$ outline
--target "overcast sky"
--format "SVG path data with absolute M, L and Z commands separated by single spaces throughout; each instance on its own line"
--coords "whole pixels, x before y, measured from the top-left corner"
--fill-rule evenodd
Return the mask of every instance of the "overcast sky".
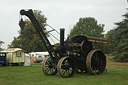
M 16 37 L 20 34 L 18 34 L 18 30 L 20 29 L 18 25 L 19 19 L 19 11 L 22 9 L 31 9 L 40 10 L 44 13 L 41 14 L 46 15 L 44 16 L 48 18 L 47 23 L 53 27 L 57 30 L 62 27 L 66 29 L 66 32 L 65 36 L 70 33 L 70 29 L 72 29 L 74 25 L 78 22 L 79 18 L 90 17 L 94 17 L 98 22 L 98 24 L 105 24 L 105 28 L 104 26 L 105 33 L 111 29 L 112 29 L 115 27 L 114 22 L 117 22 L 122 20 L 124 18 L 121 16 L 127 12 L 126 8 L 128 8 L 128 5 L 127 0 L 0 0 L 0 41 L 2 41 L 6 43 L 2 45 L 2 48 L 7 48 L 7 45 L 11 43 L 14 37 Z

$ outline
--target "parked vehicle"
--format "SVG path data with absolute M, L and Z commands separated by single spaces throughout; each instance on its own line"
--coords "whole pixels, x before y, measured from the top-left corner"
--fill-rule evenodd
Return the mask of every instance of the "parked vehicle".
M 49 53 L 47 52 L 33 52 L 29 53 L 29 54 L 31 58 L 31 61 L 33 59 L 35 63 L 40 63 L 45 57 L 49 55 Z
M 6 49 L 3 51 L 1 51 L 6 53 L 6 60 L 8 61 L 9 65 L 24 65 L 25 59 L 25 54 L 23 50 L 19 48 L 8 48 L 10 49 Z
M 8 55 L 4 52 L 0 52 L 0 65 L 5 66 L 9 65 L 8 64 L 7 57 L 6 55 Z

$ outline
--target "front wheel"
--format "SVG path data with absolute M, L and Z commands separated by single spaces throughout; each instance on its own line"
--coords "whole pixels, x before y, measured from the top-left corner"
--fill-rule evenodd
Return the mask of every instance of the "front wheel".
M 57 69 L 55 64 L 53 60 L 51 59 L 53 58 L 47 57 L 43 60 L 42 65 L 42 70 L 45 75 L 53 75 L 57 74 Z
M 74 60 L 75 59 L 73 59 L 69 57 L 64 57 L 60 59 L 57 65 L 57 69 L 61 77 L 66 78 L 71 77 L 75 74 L 76 70 L 76 64 Z

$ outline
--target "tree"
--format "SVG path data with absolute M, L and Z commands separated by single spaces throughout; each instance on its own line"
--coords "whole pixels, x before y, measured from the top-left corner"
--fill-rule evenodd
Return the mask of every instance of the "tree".
M 1 49 L 1 45 L 5 43 L 2 41 L 0 41 L 0 51 Z
M 14 39 L 10 45 L 9 46 L 9 47 L 14 48 L 21 48 L 26 52 L 28 53 L 34 51 L 42 51 L 46 50 L 44 47 L 44 46 L 40 38 L 36 32 L 36 31 L 30 20 L 26 19 L 28 20 L 25 20 L 25 24 L 26 23 L 23 33 L 25 34 L 20 34 L 21 29 L 19 32 L 20 35 L 18 37 L 14 37 Z M 41 14 L 42 12 L 38 10 L 34 10 L 34 14 L 39 23 L 42 28 L 45 28 L 42 30 L 46 31 L 45 26 L 45 25 L 47 18 L 45 16 Z
M 71 38 L 77 35 L 91 36 L 96 37 L 103 38 L 104 36 L 104 34 L 102 34 L 104 31 L 104 24 L 98 24 L 96 19 L 95 21 L 95 18 L 91 17 L 88 17 L 86 18 L 81 18 L 80 17 L 79 22 L 77 22 L 75 26 L 74 25 L 73 29 L 70 30 L 69 38 L 70 37 Z
M 115 40 L 115 37 L 117 33 L 116 33 L 115 29 L 108 31 L 106 35 L 105 36 L 105 37 L 109 42 L 110 51 L 112 52 L 115 51 L 116 44 L 117 40 Z
M 4 42 L 2 41 L 0 41 L 0 48 L 3 43 L 4 45 Z
M 110 46 L 112 50 L 113 55 L 115 56 L 114 59 L 116 61 L 128 62 L 128 13 L 124 14 L 123 17 L 125 17 L 122 21 L 114 23 L 116 24 L 114 25 L 118 26 L 114 29 L 108 32 L 107 35 L 108 41 L 109 39 Z

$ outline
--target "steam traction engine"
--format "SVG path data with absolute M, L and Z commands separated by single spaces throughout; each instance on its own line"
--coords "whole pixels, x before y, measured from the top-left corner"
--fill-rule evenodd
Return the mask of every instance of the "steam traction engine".
M 43 61 L 42 66 L 42 70 L 44 74 L 49 75 L 53 75 L 57 74 L 57 71 L 63 78 L 72 77 L 76 72 L 88 72 L 95 75 L 98 75 L 103 73 L 106 67 L 106 57 L 103 51 L 99 49 L 94 49 L 92 43 L 107 43 L 107 40 L 103 39 L 96 38 L 92 37 L 84 36 L 76 36 L 71 39 L 66 39 L 68 40 L 64 41 L 64 30 L 62 27 L 60 30 L 60 46 L 54 48 L 49 41 L 41 27 L 35 17 L 32 10 L 26 10 L 28 11 L 22 10 L 20 12 L 21 15 L 25 15 L 30 19 L 34 26 L 44 45 L 49 53 L 49 57 L 46 57 Z M 24 26 L 24 22 L 21 18 L 21 20 L 19 23 L 20 26 L 22 31 L 23 31 Z

